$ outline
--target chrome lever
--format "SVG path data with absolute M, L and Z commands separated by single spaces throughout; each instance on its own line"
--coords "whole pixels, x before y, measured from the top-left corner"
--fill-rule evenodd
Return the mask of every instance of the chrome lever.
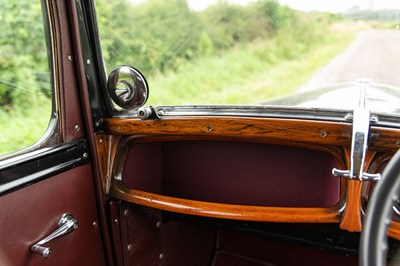
M 350 170 L 341 170 L 334 168 L 332 171 L 332 175 L 338 177 L 343 177 L 349 179 L 353 179 L 361 181 L 378 181 L 380 178 L 380 174 L 372 174 L 363 172 L 364 168 L 365 160 L 367 153 L 371 117 L 370 110 L 366 108 L 365 100 L 366 98 L 366 89 L 369 85 L 370 80 L 362 79 L 358 81 L 360 92 L 359 97 L 360 95 L 358 107 L 353 110 L 353 120 L 351 145 Z
M 354 110 L 353 115 L 352 142 L 351 147 L 350 170 L 341 170 L 334 168 L 332 171 L 332 175 L 338 177 L 342 177 L 353 180 L 366 181 L 378 181 L 382 175 L 378 174 L 374 174 L 363 172 L 364 165 L 368 144 L 368 136 L 370 124 L 370 111 L 367 109 L 359 108 Z
M 73 214 L 66 213 L 64 214 L 63 214 L 58 223 L 58 229 L 57 229 L 52 233 L 37 243 L 31 246 L 30 250 L 39 254 L 45 258 L 48 258 L 51 254 L 51 248 L 49 247 L 44 247 L 43 245 L 52 240 L 59 237 L 67 234 L 78 228 L 78 220 L 74 218 Z
M 372 174 L 363 172 L 361 175 L 362 176 L 355 177 L 351 175 L 349 170 L 341 170 L 334 168 L 333 167 L 332 174 L 333 176 L 338 177 L 343 177 L 347 179 L 353 180 L 368 181 L 378 181 L 381 179 L 381 175 L 379 173 L 377 174 Z

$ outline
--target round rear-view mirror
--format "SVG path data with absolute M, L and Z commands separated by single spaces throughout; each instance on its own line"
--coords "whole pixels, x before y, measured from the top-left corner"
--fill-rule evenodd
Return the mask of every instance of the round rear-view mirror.
M 138 108 L 142 106 L 146 103 L 149 94 L 147 81 L 146 80 L 139 70 L 129 66 L 122 66 L 115 69 L 110 73 L 107 84 L 107 88 L 110 96 L 115 103 L 120 107 L 124 109 L 134 109 Z

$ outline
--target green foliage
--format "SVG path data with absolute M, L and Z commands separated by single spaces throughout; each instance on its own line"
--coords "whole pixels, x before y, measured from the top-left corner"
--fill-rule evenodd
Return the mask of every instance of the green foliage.
M 51 113 L 51 88 L 49 68 L 43 25 L 41 1 L 8 1 L 0 0 L 0 23 L 1 27 L 0 34 L 0 127 L 1 131 L 0 146 L 0 155 L 16 151 L 31 145 L 43 135 L 47 127 Z
M 198 46 L 198 41 L 196 37 L 200 34 L 198 19 L 189 9 L 185 0 L 158 1 L 154 0 L 150 0 L 140 5 L 134 5 L 129 1 L 119 0 L 111 3 L 103 0 L 97 1 L 97 7 L 99 18 L 100 29 L 102 29 L 102 40 L 105 60 L 109 69 L 127 63 L 140 67 L 141 70 L 147 73 L 154 73 L 161 72 L 167 69 L 176 68 L 182 61 L 189 60 L 193 57 L 194 53 Z
M 269 42 L 274 44 L 258 51 L 261 57 L 269 62 L 293 58 L 313 47 L 318 40 L 323 38 L 326 27 L 338 18 L 331 14 L 319 13 L 311 14 L 293 10 L 286 6 L 282 6 L 275 0 L 260 0 L 244 6 L 230 3 L 225 0 L 220 0 L 205 10 L 198 12 L 190 10 L 185 0 L 148 0 L 136 5 L 131 0 L 117 0 L 112 2 L 105 0 L 97 0 L 98 18 L 103 50 L 103 55 L 109 71 L 117 66 L 129 64 L 139 68 L 148 77 L 155 77 L 179 70 L 180 66 L 189 62 L 196 62 L 200 57 L 218 56 L 235 47 L 241 47 L 252 43 Z
M 158 0 L 149 0 L 137 5 L 127 0 L 119 0 L 117 8 L 107 4 L 108 13 L 99 12 L 101 36 L 104 44 L 105 60 L 108 67 L 115 67 L 119 65 L 130 64 L 142 70 L 149 80 L 151 91 L 149 103 L 154 105 L 167 104 L 175 105 L 184 104 L 234 104 L 255 103 L 293 91 L 297 87 L 318 67 L 346 45 L 351 40 L 339 34 L 330 37 L 327 33 L 331 24 L 343 20 L 342 16 L 326 13 L 308 13 L 293 10 L 286 6 L 280 6 L 276 0 L 260 0 L 243 6 L 230 3 L 225 0 L 220 0 L 205 10 L 199 12 L 191 11 L 183 0 L 166 1 Z M 131 19 L 122 19 L 125 15 L 118 12 L 123 4 L 123 12 L 129 13 Z M 323 51 L 325 54 L 318 56 L 317 52 L 327 48 L 333 47 L 331 52 Z M 99 11 L 104 10 L 104 0 L 98 0 Z M 111 18 L 110 14 L 119 14 Z
M 33 108 L 39 104 L 38 98 L 41 93 L 50 96 L 50 87 L 48 66 L 47 53 L 43 28 L 41 6 L 39 1 L 0 1 L 0 23 L 2 28 L 0 32 L 0 106 L 4 109 L 18 108 L 22 110 L 26 110 Z
M 212 54 L 214 49 L 213 46 L 212 40 L 211 39 L 207 33 L 208 32 L 202 32 L 199 38 L 198 54 L 200 57 L 203 56 L 208 56 Z
M 48 126 L 51 113 L 51 100 L 43 97 L 40 105 L 33 109 L 30 109 L 30 113 L 23 113 L 18 110 L 3 111 L 0 107 L 0 128 L 2 128 L 0 142 L 0 156 L 6 154 L 28 147 L 36 142 L 44 133 Z
M 285 7 L 281 7 L 276 1 L 272 0 L 267 0 L 265 1 L 259 1 L 255 3 L 254 8 L 255 12 L 259 19 L 263 18 L 268 21 L 264 26 L 264 32 L 265 30 L 271 35 L 276 34 L 280 29 L 285 27 L 288 19 L 292 16 L 294 12 L 290 9 Z
M 293 58 L 289 59 L 287 55 L 289 48 L 277 45 L 277 41 L 262 41 L 254 42 L 242 47 L 236 47 L 226 51 L 219 56 L 212 56 L 199 58 L 192 62 L 187 62 L 181 65 L 178 70 L 165 73 L 152 79 L 151 86 L 151 96 L 147 104 L 154 105 L 166 104 L 171 105 L 214 104 L 257 104 L 271 98 L 281 96 L 293 92 L 306 82 L 312 73 L 323 66 L 337 54 L 350 44 L 353 34 L 346 33 L 333 34 L 322 40 L 314 43 L 312 49 L 302 49 L 292 53 Z
M 199 14 L 202 21 L 202 27 L 203 29 L 211 39 L 217 51 L 232 47 L 238 43 L 243 43 L 252 38 L 248 35 L 251 35 L 253 31 L 247 31 L 248 27 L 246 26 L 250 17 L 250 14 L 247 9 L 241 6 L 229 4 L 229 2 L 221 1 Z

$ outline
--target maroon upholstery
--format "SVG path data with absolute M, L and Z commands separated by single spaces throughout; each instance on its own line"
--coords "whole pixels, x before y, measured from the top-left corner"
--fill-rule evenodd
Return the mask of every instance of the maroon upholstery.
M 104 259 L 97 214 L 91 169 L 91 165 L 84 165 L 47 179 L 40 182 L 6 195 L 0 198 L 0 240 L 0 249 L 11 261 L 13 265 L 104 265 Z M 30 246 L 43 238 L 56 229 L 59 218 L 66 212 L 73 214 L 79 221 L 78 228 L 69 234 L 53 240 L 45 245 L 52 248 L 52 255 L 47 259 L 42 258 L 41 256 L 30 251 Z M 92 225 L 96 222 L 97 226 Z
M 174 266 L 177 265 L 185 265 L 198 266 L 209 265 L 215 249 L 216 241 L 216 231 L 214 228 L 200 225 L 192 224 L 188 222 L 171 220 L 165 223 L 162 228 L 163 240 L 163 246 L 165 247 L 166 261 L 166 265 Z
M 271 264 L 266 262 L 255 260 L 251 258 L 244 257 L 233 253 L 231 253 L 224 251 L 217 251 L 215 255 L 215 257 L 212 266 L 228 266 L 226 265 L 233 266 L 272 266 L 275 264 Z
M 157 228 L 157 223 L 161 221 L 161 212 L 157 210 L 134 205 L 131 205 L 123 203 L 121 212 L 124 213 L 127 211 L 127 215 L 121 218 L 121 231 L 124 255 L 124 265 L 161 265 L 165 258 L 160 259 L 160 254 L 163 254 L 163 250 L 161 228 Z
M 121 219 L 123 246 L 125 255 L 124 265 L 162 265 L 166 266 L 185 265 L 203 266 L 207 265 L 218 266 L 226 265 L 233 266 L 282 265 L 357 265 L 358 259 L 357 255 L 347 256 L 313 247 L 285 242 L 275 241 L 254 235 L 224 230 L 205 223 L 193 223 L 186 220 L 174 219 L 170 217 L 160 223 L 161 215 L 160 211 L 145 207 L 127 203 L 122 203 L 122 214 L 128 209 L 128 214 Z M 131 243 L 131 250 L 126 248 Z
M 348 256 L 340 255 L 326 251 L 308 247 L 283 242 L 273 241 L 252 236 L 226 231 L 220 231 L 218 235 L 219 236 L 217 249 L 227 252 L 254 259 L 254 260 L 263 261 L 275 265 L 309 265 L 330 266 L 339 265 L 343 266 L 348 265 L 358 265 L 358 256 Z
M 299 148 L 266 144 L 238 142 L 206 141 L 168 141 L 166 142 L 146 143 L 138 144 L 132 147 L 126 160 L 123 172 L 123 181 L 128 187 L 165 195 L 190 199 L 223 203 L 250 205 L 292 207 L 331 207 L 339 201 L 339 179 L 332 177 L 331 169 L 338 166 L 335 158 L 329 154 L 323 152 Z
M 161 143 L 147 143 L 145 144 L 139 144 L 134 146 L 130 151 L 128 157 L 125 162 L 123 173 L 123 182 L 130 187 L 135 188 L 149 192 L 160 194 L 162 194 L 162 154 Z
M 72 39 L 70 33 L 71 31 L 69 21 L 68 9 L 65 1 L 56 1 L 54 6 L 56 10 L 54 22 L 56 30 L 58 34 L 55 36 L 57 40 L 57 47 L 56 58 L 60 65 L 60 71 L 56 71 L 58 83 L 59 87 L 57 91 L 60 93 L 59 100 L 59 108 L 61 119 L 59 119 L 63 141 L 69 141 L 83 137 L 85 132 L 81 113 L 81 108 L 78 93 L 76 75 L 74 67 L 75 59 L 69 61 L 67 57 L 73 55 Z M 76 125 L 79 126 L 79 130 L 74 129 Z M 79 32 L 77 28 L 73 30 Z

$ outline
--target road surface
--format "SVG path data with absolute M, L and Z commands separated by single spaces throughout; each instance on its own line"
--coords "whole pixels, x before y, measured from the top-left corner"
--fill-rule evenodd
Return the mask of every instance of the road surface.
M 354 81 L 359 78 L 369 78 L 374 82 L 397 86 L 400 87 L 400 30 L 367 30 L 359 33 L 354 41 L 346 50 L 335 58 L 326 66 L 315 73 L 309 81 L 309 82 L 300 88 L 300 91 L 306 91 L 341 82 Z

